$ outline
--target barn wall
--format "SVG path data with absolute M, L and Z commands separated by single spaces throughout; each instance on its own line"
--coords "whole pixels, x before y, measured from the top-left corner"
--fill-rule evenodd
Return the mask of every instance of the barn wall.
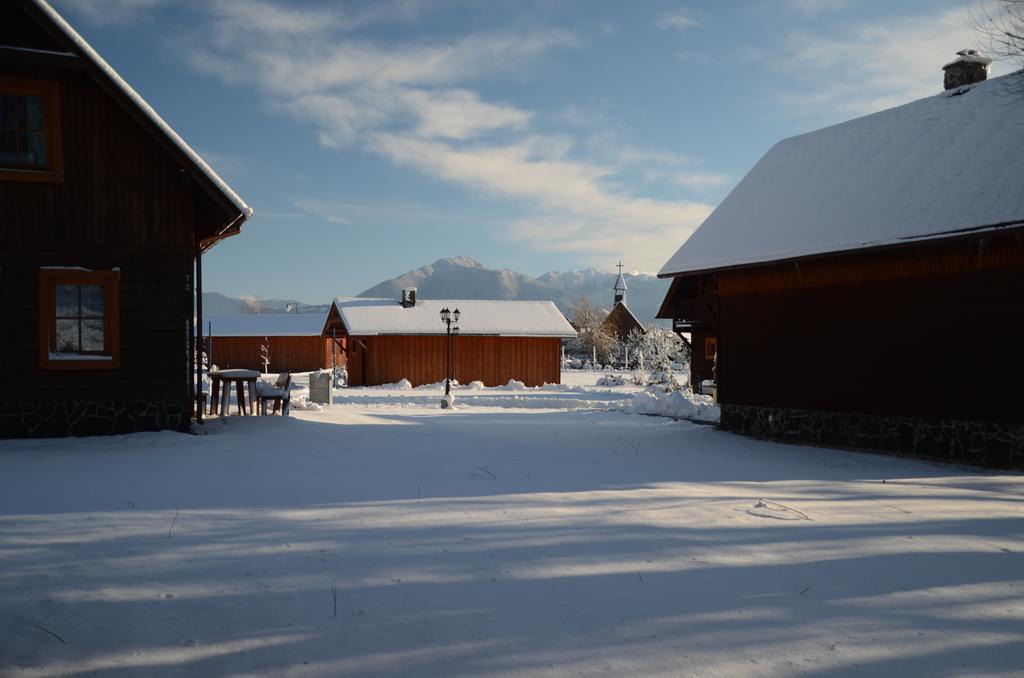
M 561 339 L 557 338 L 457 336 L 455 340 L 454 363 L 454 378 L 465 384 L 478 379 L 488 386 L 502 385 L 513 379 L 522 381 L 529 386 L 560 382 Z M 444 380 L 446 364 L 446 336 L 374 336 L 369 337 L 352 337 L 348 339 L 348 362 L 349 383 L 353 385 L 376 385 L 396 382 L 404 378 L 417 385 Z
M 925 276 L 721 297 L 718 379 L 720 401 L 727 404 L 1022 424 L 1024 413 L 1017 395 L 1024 380 L 1024 266 Z
M 290 371 L 295 372 L 307 372 L 331 367 L 331 340 L 314 336 L 308 337 L 216 337 L 210 338 L 211 362 L 222 369 L 233 368 L 263 370 L 260 348 L 264 342 L 268 342 L 270 349 L 270 372 Z
M 718 293 L 722 296 L 780 291 L 884 281 L 896 281 L 1019 266 L 1024 266 L 1024 229 L 920 242 L 897 247 L 845 254 L 839 254 L 719 272 L 717 276 Z

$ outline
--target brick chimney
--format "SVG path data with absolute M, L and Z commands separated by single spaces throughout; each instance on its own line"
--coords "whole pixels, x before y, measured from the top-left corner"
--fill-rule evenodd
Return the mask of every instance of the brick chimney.
M 987 79 L 988 74 L 992 60 L 973 49 L 965 49 L 957 52 L 958 58 L 943 66 L 944 74 L 944 89 L 948 90 L 983 81 Z

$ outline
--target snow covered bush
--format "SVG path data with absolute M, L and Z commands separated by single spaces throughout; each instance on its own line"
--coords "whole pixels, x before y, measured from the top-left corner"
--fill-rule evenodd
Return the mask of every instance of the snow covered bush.
M 305 410 L 318 412 L 322 412 L 324 408 L 319 404 L 308 400 L 306 396 L 300 395 L 292 395 L 290 399 L 290 408 L 297 410 Z
M 411 390 L 413 387 L 411 383 L 408 379 L 404 378 L 397 382 L 390 384 L 385 384 L 378 387 L 384 389 L 401 390 Z
M 479 380 L 474 380 L 465 386 L 466 389 L 471 390 L 480 390 L 486 388 L 483 382 Z
M 677 390 L 681 387 L 675 377 L 675 365 L 686 366 L 689 362 L 690 350 L 686 343 L 674 332 L 666 328 L 648 326 L 647 331 L 643 333 L 633 330 L 627 340 L 631 354 L 637 355 L 644 368 L 651 371 L 645 383 L 662 385 L 668 390 Z
M 720 418 L 720 408 L 714 405 L 710 397 L 694 395 L 687 390 L 669 391 L 660 386 L 653 386 L 637 394 L 633 398 L 627 409 L 636 414 L 654 415 L 712 423 L 718 422 Z
M 339 366 L 334 368 L 333 381 L 333 387 L 338 388 L 347 387 L 348 383 L 348 377 L 347 368 Z
M 621 375 L 611 374 L 606 374 L 599 378 L 596 383 L 597 386 L 621 386 L 625 385 L 626 381 Z
M 527 388 L 524 382 L 514 379 L 510 379 L 508 383 L 504 386 L 500 388 L 507 390 L 524 390 Z

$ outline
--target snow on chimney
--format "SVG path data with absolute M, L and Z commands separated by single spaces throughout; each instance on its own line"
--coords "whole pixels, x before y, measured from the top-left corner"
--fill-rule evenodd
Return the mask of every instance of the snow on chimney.
M 416 303 L 416 298 L 417 288 L 413 287 L 409 288 L 405 288 L 401 290 L 401 304 L 403 308 L 408 308 L 415 307 Z
M 988 74 L 992 60 L 973 49 L 965 49 L 957 52 L 958 58 L 943 66 L 944 73 L 944 89 L 948 90 L 983 81 L 987 79 Z

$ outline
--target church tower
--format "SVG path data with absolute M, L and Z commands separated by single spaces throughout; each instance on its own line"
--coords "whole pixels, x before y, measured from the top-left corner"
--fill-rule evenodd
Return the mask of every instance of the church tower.
M 627 288 L 626 284 L 621 271 L 623 266 L 620 261 L 618 265 L 619 272 L 614 285 L 614 304 L 621 302 L 625 303 L 625 299 Z

